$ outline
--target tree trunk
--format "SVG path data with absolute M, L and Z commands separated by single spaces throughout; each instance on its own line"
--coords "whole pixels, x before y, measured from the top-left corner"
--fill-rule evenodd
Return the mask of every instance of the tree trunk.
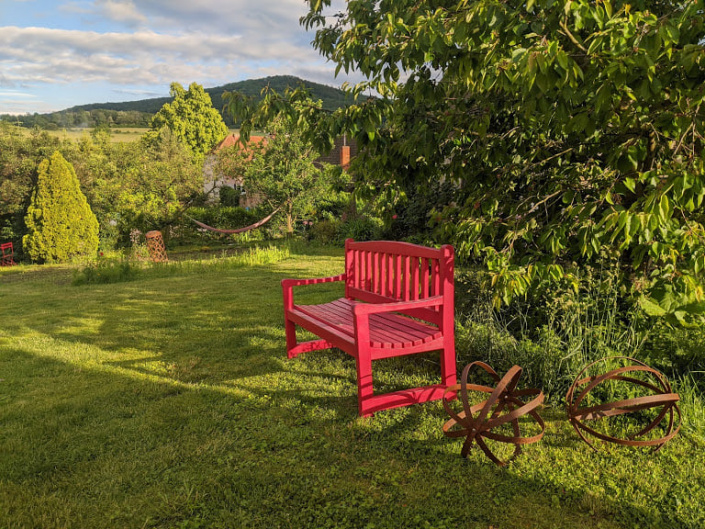
M 293 205 L 290 200 L 287 206 L 286 220 L 287 224 L 287 235 L 293 235 L 294 231 L 294 224 Z

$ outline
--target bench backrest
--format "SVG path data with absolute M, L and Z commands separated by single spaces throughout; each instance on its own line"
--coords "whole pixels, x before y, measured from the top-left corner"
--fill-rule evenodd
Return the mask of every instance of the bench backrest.
M 345 264 L 346 278 L 345 294 L 347 298 L 373 303 L 421 300 L 435 296 L 443 296 L 446 311 L 453 313 L 454 299 L 454 248 L 448 244 L 436 249 L 403 242 L 387 241 L 356 242 L 349 238 L 346 242 Z M 419 309 L 418 315 L 409 310 L 405 312 L 439 323 L 444 307 L 433 309 Z

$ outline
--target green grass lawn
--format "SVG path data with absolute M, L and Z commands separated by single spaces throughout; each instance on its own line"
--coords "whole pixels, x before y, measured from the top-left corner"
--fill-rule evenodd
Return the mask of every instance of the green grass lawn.
M 223 259 L 174 268 L 173 273 L 147 273 L 133 282 L 72 286 L 70 270 L 17 267 L 0 275 L 0 528 L 29 527 L 197 527 L 504 528 L 701 528 L 705 526 L 705 447 L 683 434 L 657 453 L 603 446 L 596 454 L 573 433 L 561 408 L 546 408 L 541 412 L 547 422 L 546 436 L 506 468 L 497 468 L 475 449 L 466 461 L 459 456 L 462 442 L 445 438 L 440 430 L 447 417 L 439 402 L 380 412 L 370 419 L 358 419 L 354 360 L 339 351 L 320 351 L 286 360 L 279 280 L 285 277 L 312 277 L 341 272 L 342 251 L 310 251 L 267 265 L 229 267 Z M 433 355 L 380 361 L 375 369 L 377 390 L 435 381 L 438 361 Z M 341 295 L 338 285 L 325 284 L 297 293 L 297 300 L 313 302 Z M 470 359 L 459 349 L 459 367 Z

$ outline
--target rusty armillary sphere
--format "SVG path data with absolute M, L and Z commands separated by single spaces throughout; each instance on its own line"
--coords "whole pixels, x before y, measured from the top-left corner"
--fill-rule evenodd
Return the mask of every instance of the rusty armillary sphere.
M 597 450 L 585 434 L 609 442 L 632 447 L 653 447 L 656 452 L 679 432 L 682 416 L 678 405 L 679 395 L 673 392 L 667 379 L 662 373 L 635 359 L 629 357 L 617 356 L 595 361 L 585 366 L 569 389 L 566 396 L 568 418 L 578 435 L 590 446 Z M 656 409 L 655 417 L 638 431 L 625 438 L 616 437 L 587 426 L 586 422 L 643 411 L 643 410 Z M 594 397 L 593 390 L 602 384 L 610 381 L 619 381 L 646 389 L 650 394 L 609 402 L 581 406 L 588 396 Z M 599 363 L 604 363 L 609 361 L 619 361 L 629 364 L 598 375 L 586 376 L 587 370 Z M 663 422 L 668 415 L 664 436 L 656 438 L 645 438 Z M 645 373 L 648 380 L 634 377 L 635 373 Z M 679 417 L 676 426 L 675 414 Z
M 544 421 L 536 410 L 544 401 L 544 394 L 538 389 L 515 390 L 523 369 L 515 364 L 502 379 L 488 364 L 477 361 L 465 366 L 461 376 L 461 383 L 447 387 L 443 397 L 443 406 L 451 418 L 443 427 L 444 434 L 449 437 L 467 437 L 460 452 L 463 457 L 467 456 L 474 443 L 497 465 L 504 466 L 520 454 L 522 445 L 538 442 L 543 436 L 545 429 Z M 471 369 L 476 366 L 482 369 L 492 377 L 497 383 L 495 387 L 491 387 L 468 383 L 468 375 Z M 516 445 L 513 454 L 507 461 L 501 461 L 489 448 L 487 440 Z M 521 434 L 519 420 L 524 415 L 530 416 L 540 427 L 540 433 L 525 438 Z M 469 402 L 468 391 L 487 393 L 490 397 L 472 406 Z M 457 414 L 451 407 L 449 402 L 457 394 L 464 409 Z M 511 423 L 513 435 L 507 435 L 497 432 L 498 427 Z M 536 396 L 526 403 L 522 398 Z M 456 425 L 461 428 L 453 429 Z

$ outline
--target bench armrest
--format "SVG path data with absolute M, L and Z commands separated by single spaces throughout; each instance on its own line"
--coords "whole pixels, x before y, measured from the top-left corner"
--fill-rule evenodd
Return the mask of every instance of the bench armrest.
M 340 274 L 340 275 L 322 278 L 296 279 L 283 279 L 281 282 L 283 288 L 290 288 L 296 286 L 300 286 L 332 282 L 343 281 L 346 279 L 346 274 Z
M 344 273 L 340 275 L 322 278 L 302 279 L 283 279 L 281 282 L 283 293 L 284 308 L 288 310 L 292 309 L 294 305 L 294 298 L 293 287 L 334 282 L 345 281 L 346 277 Z
M 433 296 L 421 300 L 384 303 L 361 303 L 354 306 L 353 311 L 355 315 L 374 314 L 388 312 L 393 312 L 444 305 L 444 296 Z

